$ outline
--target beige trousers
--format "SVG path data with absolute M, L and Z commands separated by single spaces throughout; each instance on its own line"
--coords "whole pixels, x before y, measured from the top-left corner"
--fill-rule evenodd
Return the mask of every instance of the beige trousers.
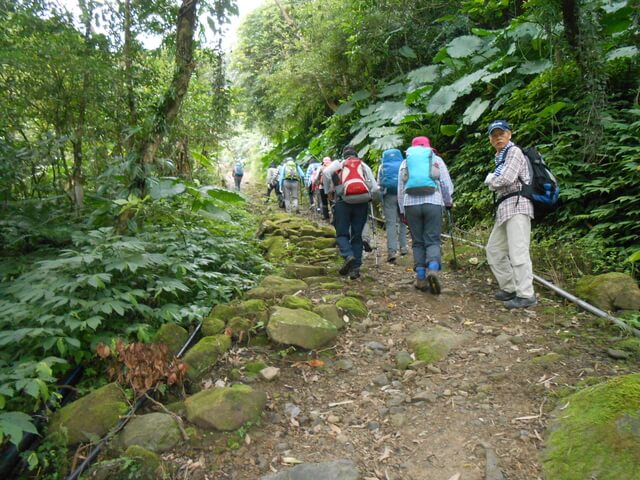
M 486 247 L 487 261 L 501 289 L 507 292 L 515 292 L 518 297 L 526 298 L 534 296 L 532 265 L 529 252 L 531 227 L 531 219 L 526 215 L 518 214 L 499 225 L 494 225 Z

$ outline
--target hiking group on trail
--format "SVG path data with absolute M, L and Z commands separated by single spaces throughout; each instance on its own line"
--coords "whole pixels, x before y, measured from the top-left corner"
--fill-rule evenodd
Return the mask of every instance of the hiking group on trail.
M 333 160 L 328 156 L 319 161 L 314 157 L 307 163 L 305 174 L 292 157 L 287 157 L 278 168 L 272 162 L 267 173 L 267 203 L 272 190 L 276 190 L 280 207 L 289 212 L 299 212 L 299 197 L 302 184 L 308 196 L 310 207 L 335 227 L 337 244 L 343 263 L 337 272 L 354 280 L 360 277 L 363 251 L 371 251 L 371 229 L 376 221 L 373 211 L 373 202 L 382 202 L 389 264 L 394 264 L 398 256 L 408 254 L 407 229 L 411 238 L 416 289 L 437 295 L 441 293 L 441 238 L 443 213 L 447 211 L 450 223 L 453 203 L 454 186 L 446 164 L 426 136 L 416 136 L 404 153 L 397 149 L 388 149 L 383 152 L 377 176 L 361 158 L 353 145 L 346 145 L 342 150 L 342 159 Z M 495 149 L 494 167 L 483 182 L 495 195 L 495 223 L 486 247 L 487 261 L 498 283 L 495 297 L 510 309 L 537 305 L 533 284 L 532 262 L 529 254 L 532 219 L 554 208 L 557 203 L 559 188 L 555 179 L 535 149 L 522 149 L 511 141 L 512 133 L 509 122 L 498 119 L 489 125 L 487 132 L 491 146 Z

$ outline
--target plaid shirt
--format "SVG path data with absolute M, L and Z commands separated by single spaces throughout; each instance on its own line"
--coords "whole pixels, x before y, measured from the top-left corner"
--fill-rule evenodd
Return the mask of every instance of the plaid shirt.
M 519 191 L 521 187 L 520 179 L 527 184 L 530 180 L 530 174 L 527 161 L 521 149 L 514 145 L 507 151 L 500 175 L 492 179 L 491 184 L 497 195 L 497 199 L 507 194 Z M 523 214 L 528 216 L 533 219 L 534 217 L 532 201 L 522 196 L 513 196 L 500 203 L 496 212 L 496 224 L 500 225 L 517 214 Z
M 446 165 L 442 158 L 434 154 L 433 158 L 433 162 L 439 166 L 440 172 L 439 188 L 432 194 L 421 194 L 413 195 L 405 192 L 405 186 L 408 179 L 406 160 L 401 163 L 398 178 L 398 201 L 400 212 L 405 215 L 405 206 L 410 206 L 414 205 L 427 204 L 444 205 L 441 189 L 446 188 L 451 196 L 453 196 L 454 188 Z

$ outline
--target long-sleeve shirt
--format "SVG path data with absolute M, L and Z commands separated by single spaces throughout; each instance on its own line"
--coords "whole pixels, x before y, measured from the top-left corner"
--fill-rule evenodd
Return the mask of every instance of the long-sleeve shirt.
M 282 192 L 283 187 L 283 183 L 286 179 L 285 178 L 285 173 L 286 169 L 284 164 L 283 164 L 279 170 L 278 177 L 279 186 Z M 294 179 L 297 181 L 304 182 L 304 173 L 299 165 L 296 165 L 297 179 Z
M 319 162 L 315 162 L 310 164 L 307 168 L 305 175 L 304 182 L 306 187 L 310 187 L 311 185 L 311 179 L 314 173 L 321 165 Z
M 278 169 L 275 167 L 269 167 L 267 171 L 267 175 L 266 180 L 267 185 L 271 185 L 276 179 L 278 175 Z
M 454 191 L 454 187 L 447 167 L 443 159 L 437 155 L 433 154 L 432 162 L 437 165 L 440 171 L 440 176 L 439 180 L 435 180 L 438 186 L 433 194 L 412 194 L 406 193 L 405 189 L 408 178 L 408 170 L 406 160 L 401 163 L 398 178 L 398 202 L 401 214 L 405 214 L 405 206 L 427 204 L 444 205 L 442 189 L 447 189 L 448 195 L 452 198 Z
M 332 179 L 332 175 L 342 169 L 344 165 L 344 161 L 335 160 L 328 166 L 323 169 L 323 181 L 326 193 L 335 190 Z M 363 170 L 363 179 L 368 188 L 373 198 L 379 197 L 379 186 L 371 169 L 365 162 L 361 161 L 361 165 Z
M 530 174 L 527 161 L 521 149 L 514 145 L 508 149 L 499 176 L 493 176 L 488 185 L 496 192 L 498 199 L 503 196 L 520 190 L 522 186 L 519 179 L 526 183 L 530 183 Z M 513 196 L 502 201 L 499 205 L 496 214 L 496 224 L 500 225 L 517 214 L 524 214 L 534 219 L 533 203 L 530 200 L 522 196 Z

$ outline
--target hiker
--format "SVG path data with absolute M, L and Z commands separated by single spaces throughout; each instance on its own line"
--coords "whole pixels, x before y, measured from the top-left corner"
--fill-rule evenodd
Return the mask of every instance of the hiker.
M 531 307 L 537 304 L 533 286 L 533 273 L 529 250 L 530 243 L 531 221 L 535 215 L 532 201 L 521 195 L 510 196 L 502 201 L 499 199 L 521 189 L 521 181 L 527 183 L 531 180 L 527 161 L 521 149 L 511 142 L 512 134 L 510 125 L 504 120 L 496 120 L 488 126 L 489 140 L 496 152 L 494 161 L 495 169 L 487 175 L 484 183 L 496 194 L 498 206 L 495 213 L 495 223 L 486 246 L 487 261 L 498 283 L 499 289 L 494 295 L 496 299 L 504 302 L 506 308 L 510 309 Z
M 388 254 L 387 259 L 388 263 L 395 263 L 399 252 L 403 256 L 408 254 L 407 241 L 407 227 L 404 223 L 400 221 L 397 190 L 398 186 L 398 177 L 400 166 L 404 159 L 400 150 L 396 149 L 388 149 L 383 152 L 382 161 L 378 171 L 377 181 L 381 188 Z
M 336 241 L 344 261 L 339 270 L 340 275 L 348 275 L 352 279 L 360 278 L 360 268 L 362 264 L 362 255 L 363 247 L 362 232 L 367 219 L 369 203 L 373 198 L 379 196 L 379 188 L 370 167 L 358 158 L 354 145 L 346 145 L 342 152 L 343 160 L 334 162 L 324 170 L 323 174 L 325 179 L 333 182 L 335 189 L 334 225 L 336 230 Z
M 311 179 L 313 175 L 318 169 L 321 165 L 319 161 L 313 156 L 307 167 L 304 178 L 304 183 L 308 196 L 311 210 L 314 206 L 314 191 Z
M 320 201 L 317 207 L 322 214 L 323 220 L 330 220 L 329 209 L 329 204 L 327 192 L 325 189 L 325 184 L 322 173 L 324 169 L 332 163 L 331 157 L 323 157 L 322 163 L 312 176 L 312 182 L 314 191 L 318 193 Z
M 287 157 L 283 165 L 280 170 L 278 182 L 283 196 L 284 203 L 284 207 L 287 213 L 291 213 L 294 212 L 299 213 L 299 199 L 300 185 L 304 180 L 304 174 L 301 168 L 297 165 L 292 157 Z
M 236 191 L 240 191 L 240 187 L 241 183 L 244 173 L 244 165 L 242 161 L 243 160 L 238 160 L 235 164 L 233 168 L 233 176 L 234 180 L 235 188 Z
M 275 162 L 271 162 L 267 170 L 266 181 L 267 185 L 267 189 L 266 196 L 267 197 L 266 202 L 269 202 L 272 190 L 276 189 L 278 176 L 278 169 Z M 277 190 L 276 193 L 277 195 Z
M 441 232 L 444 201 L 442 193 L 445 189 L 449 197 L 453 195 L 454 189 L 446 164 L 430 145 L 428 137 L 420 136 L 414 138 L 399 169 L 397 193 L 400 213 L 406 217 L 411 235 L 416 279 L 415 288 L 437 294 L 441 293 L 441 285 L 438 273 L 441 268 Z

